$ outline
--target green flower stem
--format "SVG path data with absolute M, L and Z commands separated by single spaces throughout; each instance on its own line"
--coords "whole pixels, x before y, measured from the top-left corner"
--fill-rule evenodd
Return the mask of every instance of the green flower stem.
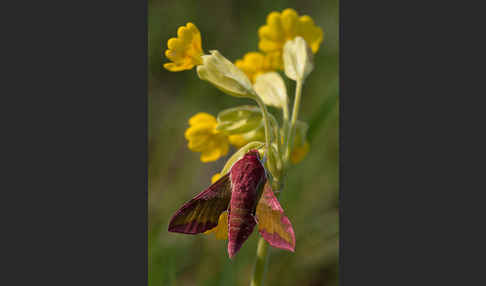
M 257 258 L 254 271 L 254 274 L 251 281 L 251 286 L 259 286 L 263 285 L 263 280 L 265 275 L 266 265 L 268 261 L 267 256 L 268 258 L 268 243 L 261 237 L 260 237 L 258 242 L 257 251 Z
M 289 126 L 289 116 L 288 103 L 286 102 L 283 107 L 283 123 L 282 138 L 278 138 L 281 139 L 278 141 L 280 146 L 279 151 L 281 153 L 281 157 L 282 159 L 286 151 L 286 143 L 287 145 L 286 139 L 287 141 L 286 137 L 288 132 Z
M 289 113 L 288 109 L 288 105 L 287 101 L 285 105 L 284 103 L 283 110 L 283 117 L 285 121 L 288 121 Z
M 270 132 L 269 117 L 267 109 L 265 105 L 259 96 L 255 94 L 253 98 L 257 103 L 262 111 L 263 115 L 265 132 L 265 152 L 267 155 L 269 159 L 270 157 L 270 147 L 271 141 L 270 136 Z
M 295 133 L 295 124 L 297 120 L 300 107 L 301 98 L 302 94 L 302 88 L 303 84 L 301 79 L 297 79 L 296 84 L 296 88 L 293 108 L 291 120 L 290 125 L 290 127 L 287 132 L 286 136 L 284 164 L 284 166 L 287 166 L 289 161 L 290 155 L 290 145 L 291 145 L 293 141 L 293 137 Z

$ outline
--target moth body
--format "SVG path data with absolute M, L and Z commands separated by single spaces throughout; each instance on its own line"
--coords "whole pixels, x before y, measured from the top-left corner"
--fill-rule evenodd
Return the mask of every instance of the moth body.
M 230 177 L 232 189 L 229 211 L 228 230 L 228 251 L 230 258 L 240 249 L 242 245 L 248 238 L 253 231 L 256 224 L 255 214 L 257 204 L 261 196 L 266 180 L 265 170 L 258 157 L 258 152 L 254 151 L 248 153 L 240 160 L 234 164 L 230 172 Z

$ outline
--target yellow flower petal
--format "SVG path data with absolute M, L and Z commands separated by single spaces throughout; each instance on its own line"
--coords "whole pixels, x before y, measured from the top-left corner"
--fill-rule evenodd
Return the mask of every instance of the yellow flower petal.
M 249 143 L 242 135 L 238 134 L 234 135 L 230 135 L 228 139 L 229 139 L 229 142 L 237 148 L 239 149 L 240 148 L 248 143 Z
M 298 34 L 304 38 L 311 48 L 314 54 L 318 51 L 320 44 L 323 39 L 323 32 L 321 28 L 315 25 L 311 17 L 304 15 L 299 18 Z
M 283 46 L 283 42 L 266 39 L 262 38 L 264 39 L 261 39 L 258 45 L 260 50 L 267 53 L 273 53 L 271 52 L 281 53 L 281 50 Z
M 202 153 L 200 158 L 202 162 L 210 162 L 218 160 L 220 157 L 224 156 L 228 153 L 229 149 L 229 145 L 228 141 L 227 136 L 222 134 L 214 135 L 205 143 L 205 147 L 203 147 Z
M 275 60 L 272 56 L 268 56 L 258 52 L 249 52 L 244 55 L 243 59 L 237 60 L 235 63 L 236 66 L 246 74 L 253 84 L 255 81 L 257 76 L 263 73 L 269 72 L 275 69 Z
M 221 150 L 216 148 L 212 149 L 207 149 L 204 151 L 202 153 L 200 157 L 201 162 L 207 163 L 205 162 L 212 162 L 218 160 L 221 156 Z
M 293 39 L 297 35 L 298 27 L 298 16 L 297 12 L 293 9 L 289 8 L 283 11 L 281 15 L 282 26 L 285 32 L 285 36 L 289 39 Z
M 273 11 L 269 14 L 267 18 L 267 23 L 271 30 L 272 36 L 273 37 L 269 39 L 277 40 L 283 37 L 284 37 L 284 31 L 282 25 L 281 18 L 281 14 L 278 12 Z
M 191 138 L 188 143 L 188 145 L 187 145 L 190 150 L 194 152 L 202 152 L 208 148 L 207 143 L 210 139 L 210 136 L 202 136 L 195 138 Z
M 196 26 L 191 23 L 187 23 L 186 26 L 179 27 L 177 32 L 178 38 L 170 38 L 167 43 L 168 49 L 164 52 L 167 58 L 173 62 L 164 64 L 164 68 L 173 72 L 192 69 L 196 65 L 202 64 L 202 57 L 203 53 L 202 49 L 200 32 Z
M 204 112 L 200 112 L 193 116 L 189 119 L 189 123 L 191 126 L 196 124 L 203 123 L 211 123 L 216 124 L 217 122 L 216 118 L 210 114 Z
M 266 40 L 272 42 L 277 42 L 281 40 L 284 36 L 283 29 L 275 27 L 267 26 L 263 26 L 259 28 L 258 33 L 261 40 Z
M 200 136 L 208 136 L 212 134 L 215 127 L 215 124 L 209 123 L 201 123 L 203 124 L 198 124 L 190 126 L 185 132 L 185 138 L 190 141 L 192 137 L 193 138 Z
M 212 229 L 205 232 L 203 233 L 205 234 L 209 234 L 213 233 L 214 234 L 216 239 L 223 240 L 229 239 L 228 238 L 228 212 L 224 211 L 220 216 L 218 221 L 218 225 Z
M 165 68 L 170 71 L 175 72 L 186 70 L 187 69 L 183 66 L 179 66 L 173 63 L 166 63 L 164 64 L 164 68 Z
M 200 112 L 190 118 L 189 121 L 190 127 L 185 132 L 185 137 L 188 141 L 188 148 L 192 151 L 197 152 L 201 152 L 200 160 L 203 162 L 212 162 L 227 154 L 229 150 L 229 144 L 228 137 L 224 134 L 216 130 L 217 122 L 216 118 L 208 113 Z
M 221 156 L 225 156 L 229 151 L 229 144 L 227 136 L 221 134 L 220 137 L 219 143 L 219 147 L 221 151 Z
M 307 142 L 305 142 L 303 146 L 298 146 L 293 148 L 290 159 L 293 164 L 296 164 L 303 160 L 309 151 L 310 147 L 309 143 Z
M 272 70 L 281 69 L 283 65 L 283 61 L 282 56 L 280 53 L 281 52 L 274 52 L 272 53 L 266 53 L 265 56 L 265 63 L 264 65 L 270 70 Z

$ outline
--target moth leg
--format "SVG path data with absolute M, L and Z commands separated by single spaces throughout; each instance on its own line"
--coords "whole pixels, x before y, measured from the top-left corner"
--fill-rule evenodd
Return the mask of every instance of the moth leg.
M 260 224 L 259 223 L 258 219 L 256 215 L 252 214 L 251 216 L 252 216 L 256 224 Z

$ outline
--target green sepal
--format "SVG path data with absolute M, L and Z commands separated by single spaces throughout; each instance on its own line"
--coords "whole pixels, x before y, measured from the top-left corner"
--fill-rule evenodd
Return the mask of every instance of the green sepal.
M 251 142 L 242 147 L 230 157 L 224 166 L 221 172 L 220 171 L 221 176 L 223 176 L 229 172 L 234 163 L 240 159 L 250 150 L 256 149 L 257 150 L 262 148 L 265 144 L 262 142 Z
M 246 133 L 259 127 L 262 123 L 262 114 L 260 110 L 257 106 L 244 105 L 236 107 L 227 109 L 220 112 L 217 117 L 217 123 L 216 130 L 223 132 L 229 135 L 237 134 Z
M 269 154 L 264 166 L 267 171 L 268 177 L 269 180 L 271 184 L 273 184 L 275 179 L 280 177 L 281 172 L 283 167 L 282 162 L 279 156 L 278 148 L 277 144 L 273 143 L 269 149 Z

